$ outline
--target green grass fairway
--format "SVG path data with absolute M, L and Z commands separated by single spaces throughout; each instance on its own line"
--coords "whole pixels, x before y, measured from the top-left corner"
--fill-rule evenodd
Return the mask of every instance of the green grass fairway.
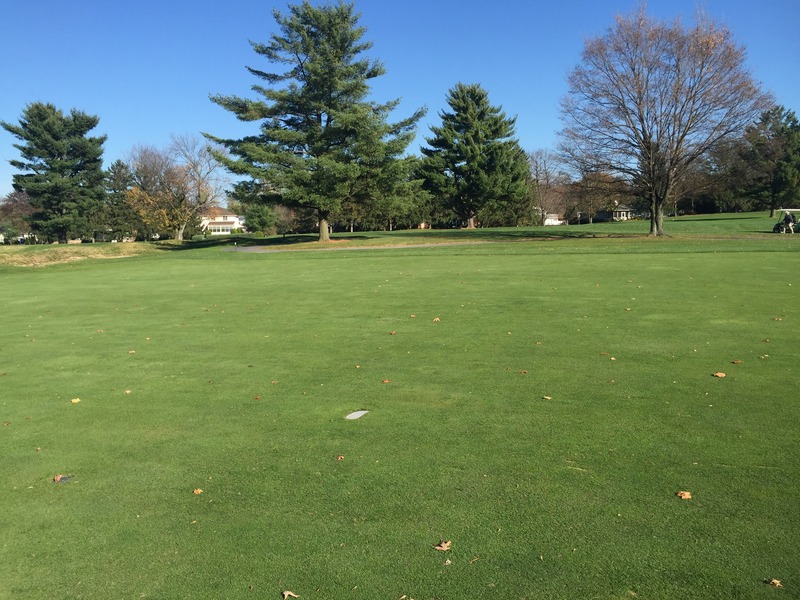
M 285 589 L 311 599 L 743 599 L 800 598 L 800 237 L 760 233 L 772 220 L 762 216 L 667 222 L 671 240 L 646 239 L 644 222 L 579 228 L 519 230 L 361 234 L 361 242 L 378 246 L 412 243 L 413 247 L 281 252 L 241 251 L 250 244 L 280 244 L 280 239 L 184 247 L 110 260 L 85 260 L 37 268 L 0 265 L 0 599 L 281 598 Z M 491 243 L 416 247 L 431 240 Z M 343 418 L 359 408 L 370 412 L 357 421 Z M 442 540 L 453 541 L 449 551 L 433 549 Z M 341 247 L 360 243 L 354 234 Z

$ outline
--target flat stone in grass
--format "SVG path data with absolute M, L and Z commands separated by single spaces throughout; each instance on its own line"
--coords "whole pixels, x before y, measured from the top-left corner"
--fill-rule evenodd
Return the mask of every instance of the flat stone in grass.
M 370 411 L 364 410 L 360 410 L 351 413 L 346 416 L 345 418 L 349 420 L 353 420 L 358 419 L 368 413 Z

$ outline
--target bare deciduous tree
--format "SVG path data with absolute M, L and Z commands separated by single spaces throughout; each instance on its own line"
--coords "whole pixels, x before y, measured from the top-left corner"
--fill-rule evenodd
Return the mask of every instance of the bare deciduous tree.
M 533 194 L 533 201 L 537 215 L 543 225 L 549 213 L 565 216 L 565 201 L 564 196 L 566 187 L 569 182 L 569 177 L 565 172 L 558 155 L 546 149 L 538 149 L 529 153 L 528 159 L 530 165 L 531 183 Z
M 205 143 L 193 136 L 174 136 L 169 148 L 165 150 L 145 146 L 134 148 L 129 159 L 129 165 L 135 185 L 127 192 L 127 201 L 146 225 L 156 230 L 170 230 L 177 240 L 182 240 L 187 226 L 202 211 L 217 205 L 223 196 L 225 181 L 220 175 L 222 168 Z
M 572 71 L 568 79 L 569 93 L 562 103 L 562 118 L 565 124 L 560 148 L 565 157 L 580 172 L 603 172 L 624 177 L 649 204 L 651 216 L 650 235 L 663 235 L 663 210 L 675 188 L 695 161 L 723 140 L 740 133 L 773 103 L 771 96 L 762 92 L 745 66 L 745 50 L 735 43 L 729 30 L 698 13 L 695 25 L 687 28 L 679 21 L 664 23 L 648 17 L 644 5 L 629 17 L 618 16 L 615 24 L 604 36 L 587 41 L 582 56 L 583 62 Z

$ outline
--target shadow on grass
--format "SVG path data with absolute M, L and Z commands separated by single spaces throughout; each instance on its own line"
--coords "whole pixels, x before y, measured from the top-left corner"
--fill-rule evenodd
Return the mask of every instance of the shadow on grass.
M 354 242 L 357 246 L 360 242 L 367 246 L 425 244 L 468 243 L 541 240 L 550 241 L 572 239 L 636 238 L 646 237 L 646 233 L 639 232 L 603 231 L 596 227 L 580 226 L 571 227 L 535 228 L 492 228 L 468 230 L 462 229 L 405 230 L 332 234 L 330 247 L 335 248 L 338 243 Z M 167 251 L 178 251 L 205 248 L 288 248 L 304 244 L 313 244 L 318 242 L 318 235 L 313 233 L 264 237 L 242 234 L 228 237 L 208 238 L 203 240 L 167 241 L 154 243 L 158 248 Z

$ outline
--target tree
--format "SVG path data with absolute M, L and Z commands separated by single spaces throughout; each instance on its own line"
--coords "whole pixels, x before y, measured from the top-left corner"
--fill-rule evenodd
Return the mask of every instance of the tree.
M 195 137 L 174 137 L 171 145 L 166 151 L 151 147 L 138 147 L 133 150 L 129 166 L 134 185 L 126 192 L 126 201 L 149 230 L 146 235 L 168 231 L 179 241 L 183 240 L 185 229 L 204 210 L 217 205 L 223 195 L 224 181 L 217 176 L 221 166 L 210 149 Z
M 30 199 L 25 192 L 17 191 L 13 191 L 0 201 L 0 234 L 6 237 L 11 237 L 30 232 L 30 219 L 35 209 L 30 203 Z
M 558 155 L 545 149 L 537 149 L 529 154 L 532 193 L 538 224 L 543 224 L 548 214 L 565 214 L 564 193 L 565 187 L 569 182 L 569 178 L 562 168 Z
M 771 96 L 762 92 L 744 65 L 745 50 L 736 45 L 729 30 L 698 14 L 694 27 L 684 27 L 679 21 L 669 24 L 648 17 L 643 6 L 628 18 L 620 16 L 604 36 L 587 41 L 582 55 L 583 63 L 572 71 L 568 80 L 569 91 L 562 103 L 563 130 L 561 148 L 564 155 L 580 172 L 604 172 L 625 177 L 650 204 L 650 235 L 663 236 L 663 209 L 692 164 L 725 139 L 741 134 L 760 112 L 772 105 Z
M 490 104 L 488 94 L 480 85 L 459 83 L 448 92 L 447 100 L 452 112 L 441 111 L 442 126 L 431 126 L 432 137 L 426 139 L 427 147 L 423 147 L 422 171 L 424 178 L 424 187 L 438 198 L 471 228 L 475 227 L 475 218 L 479 211 L 492 202 L 507 202 L 523 198 L 527 191 L 528 166 L 525 154 L 514 137 L 516 118 L 508 118 L 501 108 Z
M 272 73 L 248 67 L 249 72 L 267 84 L 252 87 L 264 99 L 254 100 L 233 96 L 212 95 L 211 100 L 245 121 L 261 121 L 260 133 L 240 139 L 225 139 L 205 134 L 210 139 L 225 147 L 230 154 L 217 156 L 233 174 L 247 176 L 249 180 L 237 185 L 249 188 L 245 196 L 256 195 L 269 202 L 297 208 L 313 208 L 318 214 L 320 242 L 329 240 L 329 217 L 346 202 L 371 202 L 377 193 L 390 192 L 395 180 L 396 162 L 414 137 L 414 128 L 424 109 L 397 123 L 388 123 L 387 117 L 400 101 L 377 104 L 366 100 L 370 81 L 386 72 L 381 63 L 360 56 L 373 45 L 362 40 L 366 29 L 359 26 L 353 4 L 342 3 L 317 7 L 305 1 L 289 7 L 290 13 L 285 16 L 276 10 L 272 13 L 280 29 L 267 44 L 251 43 L 255 53 L 276 65 L 288 65 L 288 70 L 282 73 Z
M 1 126 L 23 143 L 13 145 L 21 152 L 22 160 L 11 160 L 11 165 L 24 173 L 13 175 L 13 189 L 27 194 L 34 209 L 30 219 L 32 229 L 44 239 L 65 242 L 72 237 L 92 234 L 90 218 L 99 208 L 104 193 L 102 163 L 103 145 L 107 136 L 86 137 L 99 124 L 99 118 L 73 108 L 68 116 L 51 104 L 33 102 L 24 109 L 19 125 L 0 122 Z
M 762 205 L 770 209 L 772 217 L 778 208 L 791 207 L 800 200 L 800 124 L 794 112 L 781 106 L 776 106 L 764 112 L 758 122 L 747 129 L 745 136 L 745 146 L 742 150 L 742 157 L 751 168 L 752 179 L 749 188 Z
M 105 171 L 105 183 L 106 193 L 103 214 L 103 219 L 110 234 L 116 239 L 134 236 L 144 228 L 140 218 L 127 201 L 127 194 L 134 184 L 134 179 L 129 165 L 121 160 L 117 160 Z

